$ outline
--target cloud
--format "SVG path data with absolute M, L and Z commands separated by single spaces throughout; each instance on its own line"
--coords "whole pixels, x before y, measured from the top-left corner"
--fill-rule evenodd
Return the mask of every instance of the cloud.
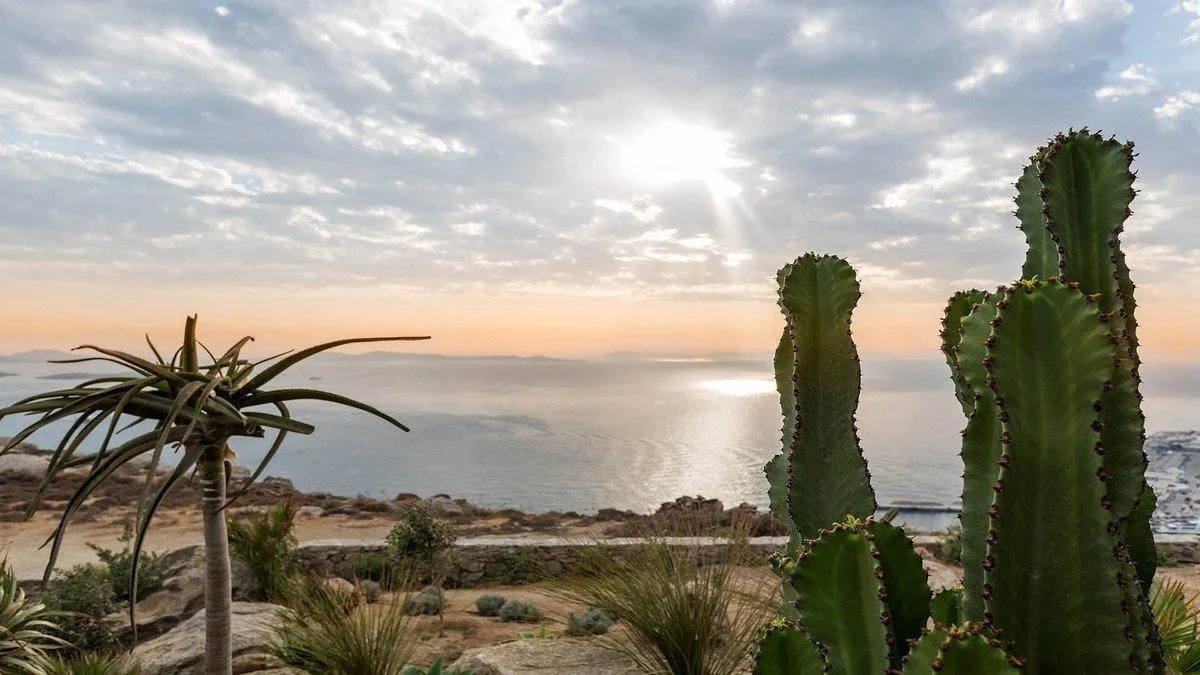
M 1112 0 L 1026 0 L 890 3 L 667 2 L 535 0 L 326 3 L 313 0 L 195 3 L 96 3 L 81 0 L 7 7 L 0 35 L 0 274 L 53 285 L 65 268 L 87 269 L 101 287 L 136 288 L 147 278 L 198 292 L 264 288 L 379 288 L 403 278 L 405 292 L 462 289 L 605 297 L 677 297 L 692 288 L 707 299 L 768 290 L 776 267 L 807 249 L 851 255 L 869 281 L 894 296 L 936 303 L 964 279 L 1008 280 L 1021 263 L 1024 241 L 1011 226 L 1012 184 L 1032 150 L 1057 130 L 1089 122 L 1138 141 L 1141 195 L 1128 231 L 1148 263 L 1140 278 L 1150 285 L 1179 282 L 1167 262 L 1194 260 L 1200 158 L 1193 142 L 1200 94 L 1181 85 L 1177 65 L 1193 50 L 1200 5 L 1184 0 L 1171 15 Z M 664 128 L 701 130 L 722 142 L 719 175 L 679 166 L 678 156 L 649 158 L 675 179 L 647 181 L 625 166 L 622 149 L 635 142 L 659 154 L 675 152 L 637 140 Z M 1192 32 L 1165 46 L 1132 40 L 1135 19 L 1165 32 L 1188 17 Z

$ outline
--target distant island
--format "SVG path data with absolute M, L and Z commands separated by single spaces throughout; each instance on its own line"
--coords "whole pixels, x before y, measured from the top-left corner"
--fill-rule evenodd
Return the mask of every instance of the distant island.
M 541 355 L 527 356 L 505 355 L 455 355 L 396 352 L 379 350 L 358 354 L 353 354 L 334 352 L 329 352 L 313 357 L 319 360 L 345 360 L 350 359 L 404 361 L 510 361 L 533 362 L 580 362 L 582 359 L 570 359 L 551 357 Z
M 66 372 L 37 376 L 37 379 L 46 380 L 78 380 L 82 381 L 111 376 L 113 373 Z

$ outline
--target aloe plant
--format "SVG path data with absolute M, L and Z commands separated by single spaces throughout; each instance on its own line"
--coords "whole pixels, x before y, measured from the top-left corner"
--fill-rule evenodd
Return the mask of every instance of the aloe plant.
M 64 508 L 59 523 L 46 542 L 52 545 L 45 575 L 52 573 L 68 526 L 77 510 L 98 486 L 136 458 L 149 455 L 150 460 L 133 546 L 130 588 L 137 588 L 138 562 L 153 516 L 168 493 L 193 470 L 199 477 L 207 572 L 205 600 L 206 624 L 206 674 L 226 675 L 231 672 L 231 591 L 229 546 L 223 510 L 231 500 L 226 491 L 233 454 L 228 442 L 235 437 L 263 437 L 268 429 L 275 431 L 274 441 L 245 486 L 257 479 L 276 454 L 288 433 L 311 434 L 315 427 L 292 417 L 287 404 L 294 401 L 325 401 L 365 411 L 406 432 L 408 428 L 393 417 L 369 405 L 333 393 L 309 389 L 264 389 L 266 385 L 305 359 L 332 348 L 353 343 L 429 339 L 425 337 L 358 338 L 335 341 L 253 363 L 240 354 L 253 337 L 244 337 L 218 357 L 196 339 L 196 317 L 187 317 L 182 344 L 168 362 L 146 336 L 153 358 L 143 358 L 117 350 L 88 345 L 77 348 L 96 354 L 56 363 L 102 361 L 121 365 L 131 373 L 91 379 L 72 388 L 33 395 L 0 410 L 0 418 L 21 414 L 38 416 L 0 449 L 0 455 L 12 450 L 32 434 L 60 420 L 75 419 L 58 443 L 35 498 L 28 505 L 28 515 L 37 510 L 48 487 L 66 468 L 87 467 L 89 472 Z M 152 482 L 164 451 L 169 446 L 183 449 L 174 468 L 155 490 Z M 153 428 L 112 447 L 122 421 L 127 428 L 149 422 Z M 80 454 L 83 442 L 103 432 L 98 451 Z M 131 602 L 130 618 L 136 632 L 135 607 Z M 201 363 L 201 349 L 210 361 Z M 275 412 L 256 410 L 269 405 Z
M 35 675 L 45 672 L 54 651 L 70 646 L 56 635 L 59 627 L 54 623 L 55 615 L 41 603 L 28 598 L 5 559 L 0 560 L 0 673 L 27 673 Z

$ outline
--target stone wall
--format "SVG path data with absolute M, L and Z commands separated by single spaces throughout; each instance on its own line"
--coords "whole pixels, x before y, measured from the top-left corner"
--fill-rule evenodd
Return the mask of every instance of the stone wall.
M 530 541 L 497 538 L 489 540 L 473 540 L 456 543 L 447 581 L 450 586 L 468 586 L 492 583 L 524 583 L 540 576 L 558 576 L 578 565 L 592 545 L 556 540 L 538 540 Z M 306 568 L 324 576 L 354 577 L 354 559 L 364 553 L 387 554 L 385 541 L 328 540 L 308 543 L 301 546 L 298 552 Z M 669 543 L 685 546 L 700 564 L 714 564 L 726 562 L 740 550 L 719 540 L 679 538 Z M 767 556 L 785 543 L 787 538 L 774 537 L 754 539 L 746 549 L 741 551 L 742 561 L 749 564 L 763 564 Z M 643 539 L 617 539 L 606 541 L 618 559 L 644 551 L 647 545 Z

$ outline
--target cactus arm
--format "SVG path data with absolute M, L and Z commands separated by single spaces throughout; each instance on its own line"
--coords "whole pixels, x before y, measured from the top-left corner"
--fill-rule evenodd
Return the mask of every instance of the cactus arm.
M 971 311 L 973 306 L 978 303 L 986 296 L 984 292 L 972 289 L 968 291 L 959 291 L 949 299 L 944 313 L 940 335 L 942 339 L 942 351 L 949 367 L 956 396 L 962 407 L 964 416 L 970 416 L 974 406 L 974 396 L 970 386 L 961 373 L 958 362 L 958 351 L 962 330 L 962 321 Z
M 1059 274 L 1057 246 L 1046 226 L 1046 218 L 1042 211 L 1043 205 L 1040 194 L 1042 184 L 1038 177 L 1037 157 L 1035 156 L 1025 168 L 1017 182 L 1016 210 L 1014 214 L 1018 218 L 1019 228 L 1024 233 L 1028 247 L 1026 259 L 1022 271 L 1022 277 L 1027 279 L 1038 278 L 1045 279 Z
M 1153 532 L 1150 526 L 1150 518 L 1156 508 L 1157 500 L 1152 488 L 1146 483 L 1138 504 L 1123 525 L 1122 535 L 1135 568 L 1142 594 L 1148 596 L 1157 566 L 1158 558 Z
M 1110 476 L 1107 487 L 1115 516 L 1122 519 L 1132 510 L 1140 495 L 1146 463 L 1144 452 L 1144 420 L 1139 404 L 1133 286 L 1118 240 L 1134 197 L 1134 174 L 1130 171 L 1134 146 L 1082 130 L 1057 135 L 1036 155 L 1046 229 L 1057 242 L 1061 277 L 1079 284 L 1083 293 L 1094 297 L 1112 335 L 1118 342 L 1118 367 L 1112 378 L 1113 386 L 1102 396 L 1102 442 L 1106 450 L 1104 465 Z
M 787 448 L 795 434 L 796 406 L 795 387 L 793 383 L 794 365 L 794 357 L 789 333 L 785 329 L 775 352 L 774 361 L 774 368 L 777 390 L 779 395 L 783 420 L 782 437 L 782 446 Z M 793 552 L 799 544 L 795 525 L 788 508 L 788 472 L 789 460 L 786 454 L 781 453 L 774 456 L 765 467 L 769 485 L 768 496 L 771 511 L 786 524 L 791 534 L 788 550 Z
M 876 500 L 858 438 L 855 415 L 859 400 L 861 375 L 857 351 L 849 333 L 850 318 L 861 292 L 852 267 L 842 258 L 807 254 L 779 271 L 779 303 L 786 318 L 786 331 L 793 353 L 795 412 L 794 430 L 784 449 L 789 460 L 788 511 L 799 534 L 810 537 L 823 528 L 851 516 L 866 518 L 874 514 Z
M 831 672 L 840 675 L 857 675 L 861 673 L 881 673 L 890 665 L 887 632 L 881 618 L 887 607 L 879 598 L 883 588 L 876 575 L 877 564 L 872 555 L 873 546 L 866 533 L 857 528 L 837 525 L 835 530 L 823 534 L 802 553 L 793 571 L 792 584 L 797 593 L 796 605 L 807 632 L 827 649 L 826 658 Z
M 826 669 L 820 646 L 804 631 L 798 622 L 778 619 L 765 628 L 758 638 L 755 647 L 755 659 L 753 675 L 818 675 L 824 673 Z
M 968 621 L 983 620 L 983 603 L 980 593 L 983 582 L 983 565 L 986 554 L 986 537 L 989 529 L 988 512 L 994 498 L 992 487 L 999 474 L 1000 438 L 1000 423 L 993 393 L 986 385 L 988 375 L 983 364 L 986 353 L 985 343 L 991 332 L 991 320 L 996 316 L 998 296 L 984 293 L 982 298 L 962 321 L 961 337 L 957 351 L 957 363 L 962 377 L 972 390 L 973 406 L 962 434 L 963 486 L 960 522 L 962 527 L 960 560 L 963 568 L 963 614 Z
M 952 626 L 963 622 L 962 605 L 965 591 L 962 587 L 944 588 L 934 595 L 930 604 L 930 616 L 935 626 Z
M 1101 322 L 1095 304 L 1063 283 L 1022 282 L 1004 292 L 988 349 L 988 374 L 1000 405 L 1004 442 L 990 525 L 983 591 L 985 608 L 1032 672 L 1125 672 L 1132 652 L 1124 637 L 1127 624 L 1117 579 L 1124 565 L 1115 554 L 1115 538 L 1109 534 L 1111 514 L 1101 506 L 1105 492 L 1094 406 L 1111 374 L 1115 348 Z
M 878 563 L 883 573 L 883 585 L 887 598 L 885 602 L 890 620 L 890 630 L 892 634 L 892 662 L 895 667 L 900 667 L 909 647 L 908 641 L 919 637 L 929 618 L 932 595 L 928 583 L 928 576 L 910 538 L 899 527 L 883 522 L 873 522 L 868 529 L 873 538 L 873 545 L 880 554 Z
M 958 628 L 936 628 L 928 632 L 917 641 L 903 670 L 903 675 L 1017 675 L 1018 671 L 1012 664 L 1008 655 L 990 639 L 969 626 Z

